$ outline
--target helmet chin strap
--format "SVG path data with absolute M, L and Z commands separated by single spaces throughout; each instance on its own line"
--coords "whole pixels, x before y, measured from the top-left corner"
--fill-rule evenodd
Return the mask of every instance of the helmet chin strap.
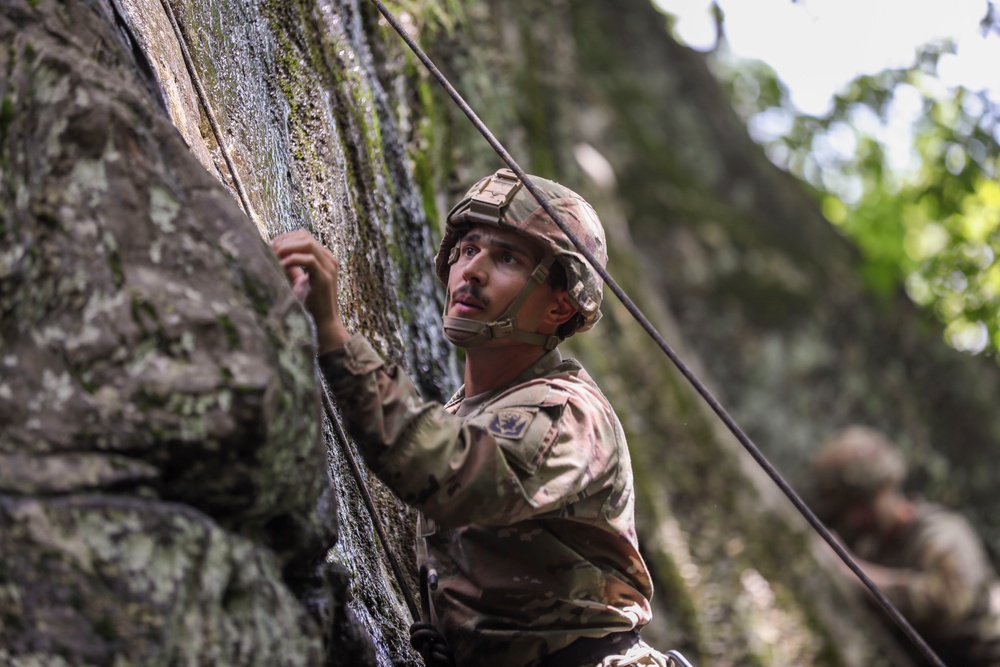
M 447 296 L 443 318 L 443 324 L 445 335 L 452 344 L 465 348 L 481 346 L 491 340 L 512 337 L 523 342 L 542 346 L 546 351 L 555 348 L 563 339 L 558 336 L 526 331 L 517 327 L 516 313 L 538 286 L 545 282 L 555 256 L 549 253 L 536 267 L 521 291 L 499 318 L 491 322 L 487 322 L 446 315 L 451 299 L 450 290 Z M 458 254 L 453 252 L 456 260 Z

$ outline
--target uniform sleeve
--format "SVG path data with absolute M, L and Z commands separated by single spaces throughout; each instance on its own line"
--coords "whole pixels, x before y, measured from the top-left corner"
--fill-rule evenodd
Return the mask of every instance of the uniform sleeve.
M 540 384 L 466 422 L 446 411 L 440 404 L 423 400 L 412 382 L 398 366 L 385 364 L 364 338 L 356 335 L 343 348 L 321 356 L 320 365 L 365 462 L 400 498 L 447 528 L 474 523 L 504 525 L 547 514 L 557 513 L 576 500 L 610 484 L 608 468 L 614 456 L 602 452 L 606 444 L 598 426 L 602 416 L 573 405 L 569 395 Z
M 960 517 L 955 516 L 946 521 L 939 521 L 921 539 L 916 567 L 891 571 L 881 589 L 903 615 L 920 627 L 929 624 L 946 625 L 960 620 L 970 612 L 979 600 L 984 584 L 990 573 L 985 553 L 972 528 Z

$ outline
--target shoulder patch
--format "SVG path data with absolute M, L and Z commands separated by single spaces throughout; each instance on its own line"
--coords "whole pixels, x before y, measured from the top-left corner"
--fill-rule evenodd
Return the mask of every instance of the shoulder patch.
M 533 417 L 533 412 L 525 410 L 507 409 L 496 412 L 488 427 L 488 431 L 496 436 L 512 440 L 516 440 L 522 438 L 527 431 Z

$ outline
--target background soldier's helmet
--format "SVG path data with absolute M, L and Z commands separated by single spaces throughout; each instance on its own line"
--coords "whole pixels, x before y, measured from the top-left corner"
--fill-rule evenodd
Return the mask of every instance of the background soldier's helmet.
M 834 521 L 845 510 L 853 505 L 869 501 L 884 488 L 901 486 L 906 474 L 906 466 L 902 455 L 885 434 L 870 427 L 854 425 L 837 432 L 825 442 L 814 459 L 811 466 L 814 510 L 821 520 L 828 522 Z
M 579 314 L 560 328 L 559 335 L 564 337 L 590 329 L 601 317 L 600 308 L 603 292 L 603 280 L 562 230 L 549 216 L 511 170 L 503 169 L 477 182 L 448 214 L 445 231 L 435 261 L 436 275 L 446 286 L 451 265 L 457 256 L 453 251 L 460 239 L 472 225 L 483 224 L 514 230 L 541 241 L 566 272 L 568 295 Z M 547 202 L 562 219 L 573 234 L 604 267 L 607 261 L 607 250 L 604 230 L 595 210 L 578 194 L 560 184 L 538 177 L 530 176 L 531 181 L 543 194 Z

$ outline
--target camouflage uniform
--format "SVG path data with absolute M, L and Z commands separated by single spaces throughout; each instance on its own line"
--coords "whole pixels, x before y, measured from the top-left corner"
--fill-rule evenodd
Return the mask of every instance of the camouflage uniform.
M 872 537 L 860 540 L 854 547 L 858 556 L 873 563 L 896 570 L 891 582 L 880 587 L 883 592 L 949 667 L 973 667 L 1000 666 L 1000 589 L 995 572 L 980 540 L 969 523 L 960 515 L 930 503 L 917 501 L 915 520 L 892 539 Z
M 356 335 L 342 348 L 320 357 L 320 364 L 367 464 L 401 499 L 423 512 L 421 558 L 439 573 L 439 584 L 431 599 L 436 620 L 461 665 L 524 667 L 582 637 L 598 637 L 643 626 L 650 620 L 651 581 L 637 546 L 633 513 L 634 497 L 630 459 L 621 425 L 607 401 L 582 367 L 553 349 L 516 381 L 489 394 L 467 397 L 460 391 L 446 406 L 424 401 L 399 367 L 385 364 L 364 338 Z M 667 664 L 656 656 L 635 664 Z M 658 655 L 641 644 L 636 651 Z

